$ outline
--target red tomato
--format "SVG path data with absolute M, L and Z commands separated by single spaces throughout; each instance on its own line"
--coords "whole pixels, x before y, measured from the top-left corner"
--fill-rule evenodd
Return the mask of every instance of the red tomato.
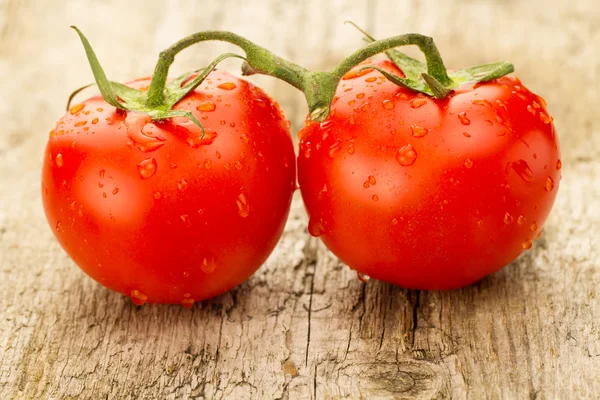
M 542 99 L 525 88 L 517 78 L 505 77 L 486 83 L 462 85 L 446 99 L 438 100 L 394 85 L 373 69 L 359 76 L 354 69 L 339 84 L 329 119 L 319 124 L 308 121 L 300 136 L 300 153 L 298 157 L 299 182 L 303 198 L 310 217 L 309 230 L 314 236 L 319 236 L 332 252 L 353 269 L 376 279 L 415 289 L 450 289 L 470 284 L 508 264 L 532 244 L 541 231 L 555 199 L 561 174 L 560 154 L 553 124 Z M 402 74 L 390 61 L 382 61 L 378 65 L 396 74 Z
M 283 231 L 295 185 L 295 158 L 288 122 L 277 105 L 260 89 L 221 70 L 211 73 L 201 86 L 178 103 L 173 109 L 191 110 L 206 129 L 205 137 L 201 139 L 201 130 L 187 118 L 176 118 L 162 122 L 154 122 L 145 114 L 117 110 L 97 96 L 73 107 L 57 124 L 50 137 L 46 150 L 42 178 L 44 206 L 49 223 L 63 248 L 86 273 L 106 287 L 131 297 L 135 303 L 181 303 L 189 307 L 196 301 L 218 295 L 242 283 L 258 269 L 272 251 Z M 149 79 L 142 79 L 130 85 L 136 88 L 148 87 Z

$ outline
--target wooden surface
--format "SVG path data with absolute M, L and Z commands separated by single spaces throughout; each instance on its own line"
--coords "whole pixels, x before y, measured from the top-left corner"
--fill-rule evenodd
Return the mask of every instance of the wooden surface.
M 83 399 L 268 398 L 293 399 L 338 398 L 599 398 L 600 392 L 600 120 L 598 115 L 600 68 L 600 8 L 594 0 L 464 1 L 373 0 L 339 1 L 238 1 L 208 2 L 100 1 L 0 0 L 0 295 L 0 399 Z M 68 25 L 77 24 L 91 40 L 111 79 L 125 80 L 151 73 L 158 51 L 185 34 L 207 29 L 230 29 L 309 68 L 329 68 L 361 43 L 360 35 L 342 22 L 350 18 L 380 37 L 416 30 L 435 37 L 448 65 L 459 67 L 502 59 L 512 60 L 523 83 L 546 98 L 562 141 L 564 173 L 557 202 L 540 241 L 512 265 L 470 287 L 452 292 L 416 292 L 373 281 L 363 284 L 316 240 L 307 235 L 306 218 L 299 196 L 295 200 L 285 234 L 269 261 L 247 282 L 231 292 L 186 310 L 179 306 L 134 306 L 129 299 L 108 291 L 85 276 L 62 251 L 46 223 L 40 201 L 40 164 L 47 134 L 62 111 L 69 92 L 92 79 L 80 44 Z M 252 77 L 281 104 L 296 129 L 307 111 L 301 95 L 285 84 L 263 77 Z M 174 73 L 201 67 L 230 46 L 203 44 L 179 56 Z M 224 67 L 237 73 L 240 64 L 231 60 Z

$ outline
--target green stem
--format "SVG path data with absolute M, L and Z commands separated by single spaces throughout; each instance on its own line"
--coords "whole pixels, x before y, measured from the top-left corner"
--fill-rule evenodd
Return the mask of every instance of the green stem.
M 430 37 L 418 34 L 406 34 L 375 41 L 356 51 L 349 56 L 338 65 L 332 73 L 339 79 L 346 73 L 361 62 L 378 54 L 397 47 L 408 45 L 417 45 L 424 54 L 426 59 L 428 75 L 433 77 L 445 86 L 451 85 L 452 81 L 449 77 L 441 56 L 432 38 Z
M 177 42 L 173 45 L 160 53 L 148 92 L 147 105 L 153 107 L 158 106 L 164 102 L 165 91 L 164 90 L 170 67 L 174 61 L 175 55 L 189 46 L 203 41 L 214 40 L 227 42 L 239 46 L 246 54 L 246 59 L 253 72 L 273 76 L 287 82 L 303 92 L 311 78 L 311 73 L 303 67 L 278 57 L 269 51 L 234 33 L 222 31 L 203 31 L 191 35 Z

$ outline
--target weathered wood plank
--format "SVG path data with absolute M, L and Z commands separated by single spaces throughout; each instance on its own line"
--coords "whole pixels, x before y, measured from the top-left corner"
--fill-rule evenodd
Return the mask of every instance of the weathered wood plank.
M 0 117 L 3 122 L 0 149 L 0 399 L 25 398 L 307 398 L 595 398 L 600 392 L 600 303 L 598 296 L 600 257 L 600 140 L 596 108 L 600 96 L 591 83 L 599 79 L 600 14 L 593 1 L 579 0 L 549 5 L 542 0 L 461 2 L 368 0 L 351 2 L 229 1 L 217 6 L 191 2 L 117 1 L 41 2 L 30 0 L 0 0 Z M 60 113 L 70 90 L 92 79 L 78 41 L 66 26 L 76 22 L 90 38 L 110 77 L 119 80 L 150 74 L 158 51 L 185 34 L 204 29 L 233 30 L 309 68 L 329 68 L 360 43 L 360 36 L 341 22 L 350 18 L 381 37 L 405 31 L 420 31 L 434 36 L 449 65 L 461 66 L 504 58 L 514 61 L 523 80 L 547 99 L 563 141 L 564 176 L 556 206 L 540 241 L 514 264 L 468 288 L 450 292 L 415 292 L 372 281 L 364 284 L 306 231 L 306 217 L 297 195 L 284 236 L 272 256 L 255 276 L 235 290 L 187 310 L 179 306 L 133 306 L 130 301 L 91 282 L 63 253 L 46 225 L 40 203 L 39 172 L 46 133 Z M 297 129 L 307 112 L 301 95 L 283 83 L 262 76 L 251 78 L 279 101 Z M 203 44 L 179 56 L 173 72 L 196 68 L 232 46 Z M 237 72 L 235 61 L 223 65 Z

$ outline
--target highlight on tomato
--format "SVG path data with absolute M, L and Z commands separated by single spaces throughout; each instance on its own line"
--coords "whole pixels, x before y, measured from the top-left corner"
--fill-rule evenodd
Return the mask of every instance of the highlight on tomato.
M 277 104 L 259 88 L 226 72 L 213 70 L 217 63 L 231 54 L 221 56 L 207 68 L 167 81 L 169 67 L 177 53 L 192 43 L 179 43 L 162 53 L 152 78 L 141 78 L 125 85 L 108 81 L 87 39 L 79 32 L 101 94 L 70 107 L 51 132 L 46 149 L 42 174 L 43 203 L 48 221 L 61 246 L 82 270 L 107 288 L 128 296 L 138 305 L 146 303 L 179 303 L 188 308 L 196 302 L 222 293 L 244 282 L 264 263 L 281 236 L 289 210 L 296 177 L 295 158 L 288 122 Z

